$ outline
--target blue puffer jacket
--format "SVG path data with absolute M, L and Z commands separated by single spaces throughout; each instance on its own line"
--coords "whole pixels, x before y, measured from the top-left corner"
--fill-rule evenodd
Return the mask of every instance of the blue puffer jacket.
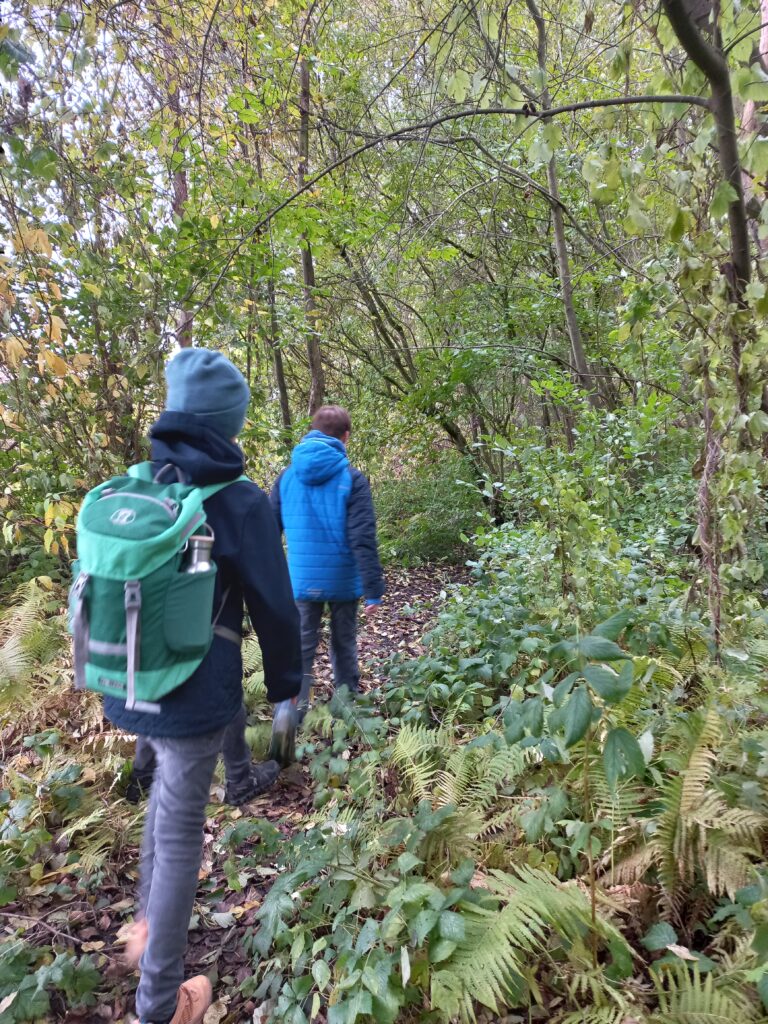
M 342 441 L 312 429 L 294 449 L 290 466 L 279 477 L 272 491 L 272 504 L 280 527 L 287 535 L 288 563 L 295 599 L 301 601 L 352 601 L 364 595 L 369 603 L 378 603 L 384 592 L 384 580 L 377 549 L 375 515 L 369 484 L 364 475 L 350 466 L 345 447 Z
M 268 698 L 274 703 L 297 695 L 301 680 L 299 624 L 282 546 L 267 496 L 256 484 L 239 480 L 204 502 L 206 514 L 215 536 L 212 554 L 218 569 L 214 602 L 219 624 L 239 634 L 242 628 L 244 603 L 261 646 Z M 216 635 L 208 653 L 192 677 L 162 700 L 160 714 L 126 710 L 124 701 L 109 696 L 104 699 L 105 714 L 114 724 L 128 732 L 159 737 L 190 737 L 212 732 L 229 724 L 242 705 L 242 664 L 239 646 Z M 179 468 L 189 481 L 202 485 L 237 479 L 243 473 L 243 454 L 239 447 L 190 415 L 178 412 L 164 412 L 151 430 L 152 456 L 157 469 L 168 462 Z

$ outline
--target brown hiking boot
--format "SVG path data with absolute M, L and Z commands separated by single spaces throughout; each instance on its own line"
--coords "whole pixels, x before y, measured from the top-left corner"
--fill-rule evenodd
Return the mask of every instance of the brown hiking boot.
M 192 978 L 182 984 L 179 989 L 176 1010 L 169 1024 L 202 1024 L 205 1014 L 212 1002 L 212 985 L 206 976 L 200 975 Z

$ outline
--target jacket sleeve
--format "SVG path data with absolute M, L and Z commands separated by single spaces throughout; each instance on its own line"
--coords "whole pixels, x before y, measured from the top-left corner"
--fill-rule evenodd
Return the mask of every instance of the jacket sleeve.
M 298 611 L 294 600 L 287 567 L 279 532 L 267 496 L 260 491 L 245 518 L 239 551 L 241 555 L 239 567 L 245 603 L 262 652 L 265 682 L 269 700 L 274 703 L 297 696 L 301 687 L 302 669 Z
M 360 471 L 354 471 L 351 491 L 347 509 L 347 532 L 349 545 L 354 555 L 363 585 L 365 599 L 378 603 L 385 591 L 384 577 L 378 554 L 375 514 L 370 486 L 365 476 Z
M 284 469 L 278 476 L 272 488 L 270 495 L 270 501 L 277 524 L 279 533 L 282 534 L 284 529 L 282 518 L 282 514 L 280 488 L 280 484 L 285 471 Z

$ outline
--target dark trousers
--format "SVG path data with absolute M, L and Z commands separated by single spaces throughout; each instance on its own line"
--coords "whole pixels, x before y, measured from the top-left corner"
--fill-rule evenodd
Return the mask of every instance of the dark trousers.
M 343 602 L 327 602 L 330 613 L 330 653 L 335 689 L 345 686 L 352 692 L 359 690 L 359 671 L 356 633 L 357 629 L 358 600 Z M 300 713 L 304 713 L 308 705 L 313 678 L 313 666 L 319 640 L 319 634 L 326 602 L 297 601 L 300 616 L 303 678 L 299 704 Z

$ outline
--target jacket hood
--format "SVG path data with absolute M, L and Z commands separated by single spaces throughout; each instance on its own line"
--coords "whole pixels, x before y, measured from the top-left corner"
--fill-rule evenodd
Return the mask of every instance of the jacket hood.
M 195 414 L 165 411 L 150 430 L 151 446 L 151 458 L 153 462 L 171 463 L 182 471 L 190 483 L 202 485 L 218 483 L 235 479 L 243 473 L 244 457 L 240 447 L 200 420 Z
M 293 451 L 291 463 L 298 478 L 305 484 L 311 486 L 321 485 L 350 465 L 344 444 L 338 439 L 325 434 L 317 430 L 311 430 L 301 441 Z

